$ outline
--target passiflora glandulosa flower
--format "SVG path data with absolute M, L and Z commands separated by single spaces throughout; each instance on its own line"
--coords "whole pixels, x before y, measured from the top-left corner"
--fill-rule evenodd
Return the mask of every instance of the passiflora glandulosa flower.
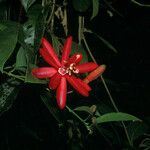
M 64 108 L 66 104 L 67 86 L 67 82 L 71 84 L 72 87 L 78 91 L 81 95 L 85 96 L 89 96 L 89 92 L 91 89 L 89 85 L 81 80 L 81 79 L 76 77 L 77 74 L 83 73 L 90 72 L 96 69 L 98 66 L 96 63 L 92 62 L 85 63 L 83 64 L 79 64 L 82 58 L 82 54 L 75 54 L 70 57 L 69 56 L 71 51 L 72 43 L 72 36 L 69 36 L 66 40 L 63 47 L 61 61 L 59 60 L 57 55 L 54 50 L 54 49 L 50 43 L 44 38 L 42 38 L 41 44 L 42 46 L 39 51 L 44 60 L 52 67 L 44 67 L 33 69 L 32 72 L 33 75 L 38 78 L 50 78 L 49 85 L 49 89 L 56 89 L 56 95 L 57 103 L 60 109 Z

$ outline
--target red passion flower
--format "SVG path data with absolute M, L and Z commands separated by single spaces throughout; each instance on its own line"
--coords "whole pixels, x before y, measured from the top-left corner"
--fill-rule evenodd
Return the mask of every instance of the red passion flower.
M 92 62 L 85 63 L 83 64 L 79 64 L 82 58 L 82 54 L 75 54 L 70 57 L 69 57 L 72 45 L 72 36 L 69 36 L 66 40 L 63 47 L 61 61 L 59 60 L 57 55 L 54 50 L 54 49 L 50 43 L 44 38 L 42 38 L 41 44 L 42 46 L 39 51 L 40 54 L 43 58 L 51 67 L 44 67 L 33 69 L 32 72 L 33 75 L 38 78 L 50 78 L 49 85 L 49 89 L 56 89 L 56 95 L 57 103 L 60 109 L 63 109 L 66 105 L 67 86 L 67 82 L 69 82 L 73 88 L 77 90 L 81 95 L 85 96 L 89 96 L 89 92 L 91 89 L 89 85 L 81 80 L 81 79 L 76 77 L 77 74 L 82 73 L 90 72 L 96 69 L 98 66 L 96 63 Z

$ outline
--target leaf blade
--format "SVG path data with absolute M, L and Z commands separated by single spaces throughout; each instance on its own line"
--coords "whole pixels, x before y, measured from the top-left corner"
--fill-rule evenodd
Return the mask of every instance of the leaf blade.
M 142 121 L 140 119 L 132 115 L 126 113 L 118 112 L 110 112 L 112 113 L 108 113 L 101 116 L 97 118 L 96 117 L 96 121 L 99 125 L 99 123 L 103 123 L 117 121 Z
M 20 48 L 17 54 L 16 59 L 15 69 L 20 69 L 18 68 L 26 67 L 27 66 L 27 62 L 25 50 L 21 47 Z
M 36 0 L 21 0 L 21 2 L 26 12 L 28 11 L 28 10 L 31 6 Z
M 89 106 L 81 106 L 77 107 L 73 110 L 77 111 L 86 112 L 92 115 L 92 113 Z
M 18 24 L 14 22 L 9 21 L 5 21 L 5 22 L 0 23 L 1 24 L 6 27 L 4 28 L 3 29 L 0 33 L 0 46 L 1 44 L 0 49 L 0 71 L 3 72 L 3 69 L 4 65 L 9 58 L 13 52 L 15 48 L 17 41 L 18 36 L 18 32 L 16 26 L 18 26 Z
M 99 0 L 92 0 L 93 8 L 91 19 L 91 20 L 98 15 L 99 9 Z

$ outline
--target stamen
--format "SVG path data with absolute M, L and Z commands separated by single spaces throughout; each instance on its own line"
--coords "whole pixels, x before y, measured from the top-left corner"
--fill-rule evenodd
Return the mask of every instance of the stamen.
M 75 68 L 75 63 L 71 63 L 73 64 L 70 64 L 69 69 L 72 70 Z
M 66 74 L 69 74 L 71 77 L 72 73 L 76 74 L 80 72 L 78 71 L 80 70 L 76 69 L 76 65 L 77 64 L 73 63 L 68 66 L 70 67 L 65 68 L 67 67 L 62 67 L 58 69 L 59 74 L 63 75 L 62 76 Z
M 74 68 L 73 73 L 77 73 L 75 74 L 79 73 L 79 69 L 75 69 Z
M 76 65 L 77 64 L 73 63 L 69 65 L 71 66 L 69 68 L 72 72 L 76 74 L 80 72 L 78 71 L 80 70 L 76 69 Z

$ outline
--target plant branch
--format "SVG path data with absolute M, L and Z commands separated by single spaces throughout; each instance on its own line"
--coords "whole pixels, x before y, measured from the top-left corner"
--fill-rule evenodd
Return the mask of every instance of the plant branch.
M 48 25 L 51 21 L 51 30 L 52 32 L 54 22 L 53 18 L 55 9 L 55 0 L 53 0 L 52 3 L 52 8 L 51 13 L 47 21 L 47 23 Z
M 65 19 L 64 17 L 65 21 L 65 25 L 64 28 L 66 36 L 67 36 L 68 32 L 67 17 L 67 10 L 65 5 L 64 11 L 64 15 Z
M 144 7 L 150 7 L 150 5 L 146 4 L 143 4 L 138 2 L 134 0 L 131 0 L 131 2 L 139 6 Z
M 70 113 L 71 113 L 80 120 L 89 132 L 90 134 L 91 132 L 91 130 L 89 125 L 87 124 L 89 123 L 87 123 L 76 113 L 70 108 L 66 105 L 66 107 Z
M 81 43 L 82 38 L 83 40 L 83 36 L 84 22 L 84 17 L 83 16 L 79 16 L 78 19 L 78 25 L 79 23 L 78 30 L 78 43 L 80 46 Z
M 84 33 L 82 38 L 83 40 L 87 50 L 92 60 L 96 63 L 97 63 L 96 60 L 92 54 L 86 40 L 84 35 Z
M 119 111 L 115 103 L 115 102 L 112 97 L 110 92 L 104 79 L 102 75 L 100 77 L 105 88 L 111 102 L 116 112 L 120 112 Z M 83 40 L 87 50 L 90 56 L 95 63 L 97 63 L 96 60 L 91 52 L 86 40 L 84 34 L 83 35 Z M 131 141 L 126 127 L 123 121 L 121 123 L 123 127 L 128 141 L 130 145 L 131 146 L 132 146 L 132 142 Z
M 13 74 L 10 72 L 3 71 L 3 73 L 11 77 L 13 77 L 22 81 L 24 81 L 24 76 L 21 76 Z

